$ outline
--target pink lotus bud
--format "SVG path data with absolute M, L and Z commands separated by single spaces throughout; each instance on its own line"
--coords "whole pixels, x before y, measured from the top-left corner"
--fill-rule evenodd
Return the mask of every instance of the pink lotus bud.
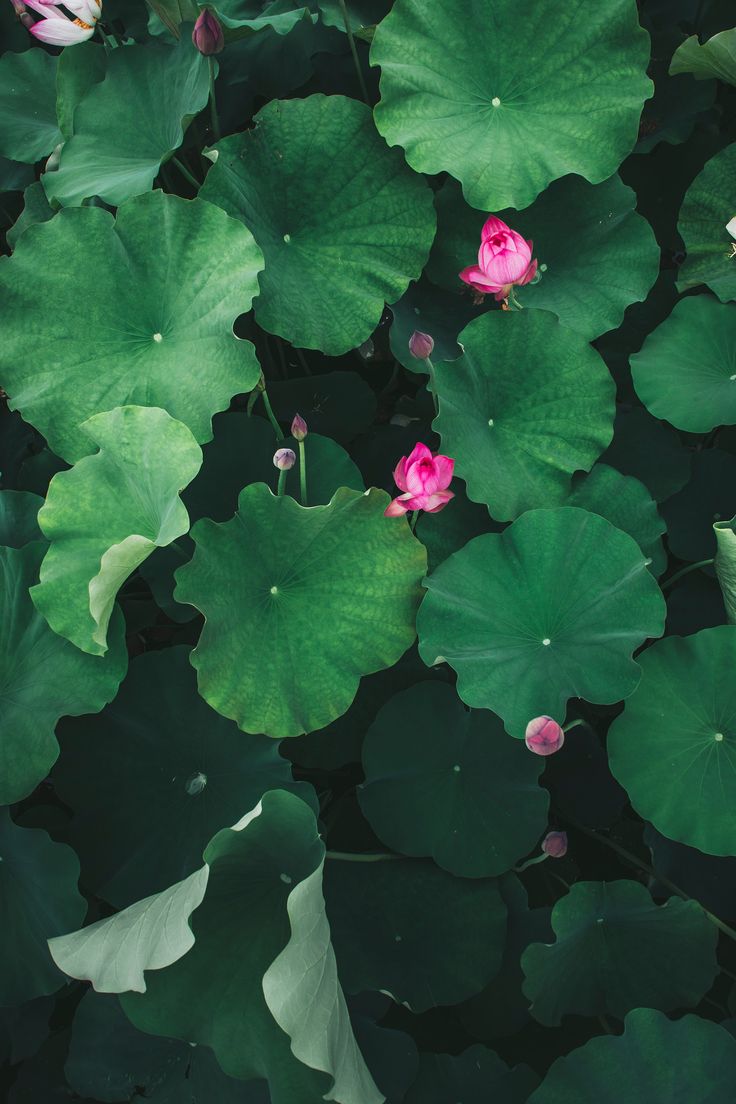
M 308 433 L 308 428 L 306 422 L 301 415 L 297 413 L 294 417 L 291 426 L 291 435 L 296 441 L 300 442 L 304 440 Z
M 274 455 L 273 460 L 274 465 L 281 471 L 288 471 L 293 467 L 296 461 L 296 454 L 291 448 L 279 448 Z
M 218 19 L 211 11 L 205 9 L 200 14 L 195 23 L 192 35 L 192 41 L 199 52 L 205 56 L 219 54 L 224 49 L 224 37 L 222 28 Z
M 507 298 L 514 285 L 521 286 L 529 283 L 537 273 L 538 261 L 532 259 L 533 242 L 525 240 L 520 234 L 509 228 L 501 219 L 491 215 L 483 226 L 477 265 L 465 268 L 459 274 L 460 279 L 482 295 L 491 293 L 498 302 Z
M 562 831 L 553 831 L 548 833 L 542 842 L 541 847 L 543 852 L 552 858 L 562 858 L 566 854 L 568 841 L 566 832 Z
M 434 455 L 426 445 L 418 443 L 408 457 L 402 457 L 393 474 L 396 485 L 403 493 L 391 502 L 383 514 L 388 517 L 400 516 L 410 511 L 421 510 L 430 513 L 437 513 L 454 497 L 454 493 L 447 489 L 453 477 L 454 460 L 444 455 Z
M 525 736 L 525 742 L 528 749 L 538 755 L 547 756 L 559 751 L 564 743 L 564 731 L 558 723 L 548 716 L 541 716 L 531 720 L 526 727 Z
M 409 350 L 412 356 L 418 359 L 425 359 L 430 358 L 434 348 L 434 340 L 430 335 L 419 331 L 414 331 L 409 341 Z

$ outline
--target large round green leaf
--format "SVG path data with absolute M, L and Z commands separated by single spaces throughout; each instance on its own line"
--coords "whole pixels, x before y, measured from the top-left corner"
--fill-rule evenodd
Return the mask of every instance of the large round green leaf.
M 74 133 L 64 145 L 58 171 L 44 173 L 43 182 L 49 200 L 55 200 L 63 206 L 78 205 L 95 194 L 114 206 L 129 198 L 150 191 L 162 163 L 182 144 L 185 124 L 207 104 L 209 89 L 207 60 L 196 50 L 189 35 L 184 35 L 176 47 L 157 43 L 133 44 L 108 54 L 106 79 L 92 86 L 74 113 Z M 151 246 L 151 258 L 155 257 L 155 247 Z
M 20 549 L 0 548 L 0 723 L 0 803 L 11 803 L 26 797 L 45 777 L 59 753 L 53 729 L 60 718 L 98 711 L 114 697 L 127 666 L 123 620 L 118 610 L 111 621 L 111 648 L 105 657 L 87 655 L 51 630 L 32 602 L 28 590 L 37 581 L 39 566 L 46 550 L 44 542 L 33 542 Z
M 736 855 L 736 681 L 733 676 L 736 663 L 736 626 L 716 626 L 686 638 L 668 637 L 641 655 L 642 682 L 610 729 L 608 746 L 611 769 L 626 790 L 635 809 L 667 837 L 715 855 Z
M 199 471 L 203 454 L 188 428 L 158 408 L 127 406 L 91 417 L 80 427 L 100 449 L 96 454 L 80 459 L 72 469 L 58 473 L 50 483 L 47 499 L 39 513 L 39 526 L 51 545 L 41 566 L 40 583 L 30 591 L 34 602 L 53 630 L 89 654 L 102 655 L 107 651 L 107 629 L 117 593 L 126 579 L 155 548 L 168 545 L 189 530 L 189 516 L 178 495 Z
M 22 234 L 13 256 L 0 261 L 2 344 L 0 348 L 0 376 L 14 408 L 42 432 L 55 452 L 70 462 L 92 451 L 92 443 L 79 424 L 92 415 L 126 404 L 159 406 L 189 427 L 199 443 L 211 439 L 211 414 L 227 407 L 233 394 L 252 389 L 261 373 L 251 343 L 237 339 L 231 329 L 236 316 L 250 308 L 263 258 L 249 231 L 209 204 L 155 192 L 122 205 L 116 219 L 100 207 L 68 210 Z
M 56 79 L 58 59 L 39 48 L 19 53 L 6 52 L 0 59 L 0 155 L 16 161 L 32 164 L 53 151 L 56 145 L 62 141 L 62 135 L 57 124 L 56 105 Z
M 522 1065 L 510 1068 L 493 1051 L 475 1044 L 456 1057 L 448 1054 L 425 1053 L 421 1055 L 419 1074 L 404 1099 L 406 1104 L 445 1104 L 461 1100 L 463 1104 L 485 1104 L 492 1100 L 494 1104 L 525 1104 L 530 1093 L 539 1083 L 539 1079 L 528 1066 Z
M 450 685 L 426 682 L 394 696 L 380 711 L 363 744 L 364 785 L 358 790 L 361 809 L 381 841 L 407 856 L 432 857 L 442 868 L 462 877 L 477 878 L 501 874 L 532 849 L 547 825 L 548 793 L 537 785 L 544 761 L 528 752 L 524 745 L 508 738 L 498 718 L 484 710 L 467 711 Z
M 11 819 L 6 808 L 0 811 L 0 914 L 2 918 L 3 939 L 0 945 L 0 1006 L 14 1005 L 58 990 L 65 980 L 54 964 L 48 950 L 47 939 L 74 928 L 84 919 L 87 905 L 77 888 L 79 865 L 74 852 L 65 845 L 52 842 L 46 832 L 18 827 Z
M 436 385 L 439 398 L 439 417 L 433 422 L 442 439 L 442 451 L 456 459 L 456 474 L 466 480 L 468 497 L 487 504 L 496 520 L 506 521 L 533 507 L 562 504 L 571 489 L 571 474 L 580 469 L 588 470 L 612 439 L 616 387 L 602 359 L 581 336 L 565 328 L 548 312 L 530 310 L 519 313 L 489 312 L 469 324 L 459 336 L 465 352 L 458 361 L 436 365 Z
M 640 668 L 630 655 L 649 637 L 662 635 L 665 602 L 634 539 L 595 514 L 570 506 L 560 509 L 528 511 L 502 533 L 478 536 L 442 564 L 425 582 L 428 590 L 417 619 L 421 657 L 430 665 L 445 661 L 457 671 L 459 696 L 470 706 L 491 709 L 502 717 L 509 732 L 521 738 L 529 719 L 544 714 L 563 722 L 568 698 L 576 697 L 608 705 L 632 694 L 640 678 Z
M 119 908 L 161 890 L 200 867 L 203 849 L 215 832 L 237 821 L 243 809 L 253 806 L 268 789 L 290 789 L 309 801 L 309 786 L 292 781 L 290 766 L 280 755 L 277 743 L 262 736 L 244 736 L 235 725 L 210 709 L 199 696 L 186 646 L 144 654 L 134 661 L 115 701 L 99 716 L 64 722 L 59 732 L 63 752 L 53 772 L 57 791 L 75 812 L 70 838 L 82 861 L 85 883 L 103 898 Z M 121 792 L 126 794 L 125 803 L 118 800 Z
M 736 143 L 727 147 L 708 161 L 687 191 L 679 213 L 678 229 L 686 248 L 687 256 L 679 271 L 678 288 L 682 291 L 705 283 L 723 303 L 736 298 L 736 267 L 732 255 L 733 240 L 726 227 L 734 215 L 736 200 L 733 181 L 736 176 Z
M 338 490 L 329 505 L 305 509 L 288 496 L 276 497 L 264 484 L 253 483 L 242 491 L 236 516 L 224 525 L 202 520 L 191 531 L 197 547 L 193 560 L 177 572 L 176 600 L 192 604 L 204 613 L 206 622 L 191 661 L 197 670 L 200 694 L 220 713 L 235 720 L 245 732 L 262 732 L 271 737 L 295 736 L 322 728 L 346 711 L 354 698 L 361 676 L 393 665 L 413 641 L 415 616 L 421 593 L 419 583 L 426 568 L 426 552 L 403 522 L 382 516 L 389 499 L 383 491 Z
M 635 144 L 641 110 L 653 87 L 646 75 L 650 40 L 639 24 L 634 0 L 613 0 L 594 7 L 582 0 L 561 6 L 554 0 L 496 0 L 491 13 L 485 0 L 455 0 L 429 5 L 421 0 L 397 0 L 390 14 L 378 26 L 371 50 L 372 63 L 381 67 L 381 100 L 375 111 L 377 126 L 390 144 L 404 146 L 409 163 L 419 171 L 435 174 L 445 170 L 462 182 L 467 202 L 480 210 L 527 207 L 550 181 L 573 171 L 596 184 L 610 176 Z
M 216 160 L 199 195 L 243 221 L 252 231 L 266 258 L 266 267 L 260 279 L 261 293 L 255 305 L 257 319 L 265 329 L 301 346 L 336 355 L 360 345 L 379 323 L 385 302 L 395 302 L 421 273 L 435 233 L 435 216 L 429 186 L 408 169 L 399 151 L 389 149 L 375 130 L 369 108 L 343 96 L 314 95 L 304 99 L 271 102 L 257 114 L 255 128 L 222 141 L 216 148 Z
M 562 1016 L 572 1013 L 589 1017 L 609 1013 L 620 1019 L 635 1007 L 643 1006 L 664 1011 L 698 1004 L 713 982 L 719 966 L 716 959 L 717 929 L 706 917 L 699 903 L 672 897 L 662 906 L 655 905 L 647 889 L 638 882 L 620 880 L 613 882 L 578 882 L 555 905 L 551 917 L 556 940 L 551 944 L 531 944 L 521 956 L 525 975 L 524 992 L 531 1001 L 531 1014 L 548 1027 L 560 1024 Z
M 736 1075 L 736 1040 L 716 1023 L 691 1015 L 672 1021 L 659 1011 L 638 1008 L 626 1017 L 623 1036 L 604 1035 L 590 1040 L 586 1045 L 555 1061 L 540 1087 L 530 1097 L 529 1104 L 621 1104 L 722 1104 L 731 1099 Z
M 341 979 L 347 992 L 382 991 L 417 1013 L 442 1004 L 454 1004 L 480 991 L 500 969 L 506 926 L 506 909 L 495 879 L 472 880 L 453 877 L 430 862 L 395 858 L 371 862 L 328 860 L 325 871 L 325 897 Z
M 616 175 L 594 186 L 578 176 L 570 175 L 555 182 L 525 211 L 501 211 L 501 218 L 534 244 L 534 255 L 545 268 L 541 281 L 515 290 L 520 303 L 556 313 L 562 323 L 590 340 L 619 325 L 629 304 L 645 299 L 658 274 L 660 251 L 648 222 L 635 211 L 636 195 Z M 430 278 L 449 290 L 461 288 L 458 272 L 476 261 L 484 215 L 465 204 L 459 186 L 449 180 L 436 195 L 438 230 L 427 271 Z
M 669 317 L 648 336 L 641 351 L 630 358 L 633 380 L 639 397 L 653 415 L 689 432 L 706 433 L 719 425 L 736 423 L 736 305 L 721 303 L 705 295 L 680 299 Z

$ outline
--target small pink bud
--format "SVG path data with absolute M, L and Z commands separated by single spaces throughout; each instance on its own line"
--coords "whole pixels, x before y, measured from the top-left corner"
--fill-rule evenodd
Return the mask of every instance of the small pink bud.
M 304 440 L 308 433 L 308 428 L 306 422 L 301 415 L 297 413 L 294 417 L 291 426 L 291 435 L 296 441 L 300 442 Z
M 218 19 L 211 11 L 205 9 L 200 14 L 195 23 L 192 35 L 192 41 L 199 52 L 205 56 L 219 54 L 224 49 L 224 37 L 222 28 Z
M 296 461 L 296 455 L 292 449 L 288 448 L 280 448 L 275 453 L 273 459 L 273 463 L 279 470 L 284 471 L 290 470 L 294 465 Z
M 563 745 L 565 737 L 563 730 L 559 724 L 548 716 L 541 716 L 531 720 L 526 727 L 525 742 L 528 749 L 538 755 L 547 756 L 559 751 Z
M 566 854 L 568 841 L 566 832 L 562 831 L 552 831 L 547 834 L 542 842 L 541 847 L 543 852 L 552 858 L 562 858 Z
M 414 331 L 409 341 L 409 350 L 412 356 L 418 359 L 426 359 L 430 357 L 434 348 L 434 340 L 430 335 L 419 331 Z

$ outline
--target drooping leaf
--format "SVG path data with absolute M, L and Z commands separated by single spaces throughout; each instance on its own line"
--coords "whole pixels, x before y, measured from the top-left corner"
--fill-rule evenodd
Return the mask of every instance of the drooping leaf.
M 198 547 L 191 563 L 178 570 L 175 597 L 203 611 L 206 623 L 192 656 L 201 695 L 223 716 L 232 717 L 245 732 L 261 732 L 273 737 L 294 736 L 322 728 L 348 709 L 362 676 L 392 665 L 413 642 L 415 613 L 421 592 L 418 584 L 426 567 L 426 553 L 402 521 L 383 517 L 388 496 L 374 489 L 363 494 L 346 489 L 338 490 L 329 505 L 304 509 L 288 496 L 277 498 L 264 484 L 251 484 L 242 491 L 237 515 L 226 524 L 199 521 L 191 533 Z
M 506 923 L 506 908 L 495 879 L 457 879 L 430 862 L 395 858 L 391 860 L 361 862 L 328 861 L 325 872 L 325 896 L 341 980 L 346 992 L 382 991 L 417 1013 L 442 1004 L 454 1004 L 478 992 L 497 972 L 501 964 Z
M 31 164 L 50 154 L 63 137 L 57 123 L 55 86 L 58 60 L 39 47 L 18 54 L 10 52 L 4 53 L 0 59 L 0 155 L 21 162 Z
M 736 27 L 716 34 L 703 43 L 699 42 L 697 35 L 692 35 L 681 44 L 673 55 L 669 70 L 670 74 L 691 73 L 698 79 L 718 78 L 736 87 Z
M 99 207 L 68 210 L 21 235 L 13 257 L 0 260 L 3 342 L 0 351 L 0 376 L 12 402 L 44 435 L 55 452 L 72 463 L 94 447 L 79 425 L 91 415 L 125 405 L 158 405 L 189 427 L 199 443 L 211 439 L 211 415 L 227 407 L 233 394 L 253 388 L 260 372 L 252 345 L 234 336 L 232 322 L 248 307 L 258 288 L 257 274 L 263 259 L 249 232 L 209 204 L 157 192 L 131 200 L 120 208 L 116 220 Z M 45 304 L 40 325 L 30 328 L 25 320 L 36 312 L 40 301 Z
M 129 45 L 108 54 L 106 79 L 93 85 L 74 112 L 74 133 L 64 145 L 58 170 L 44 174 L 43 182 L 48 198 L 66 206 L 76 206 L 95 194 L 111 205 L 119 205 L 127 199 L 150 191 L 161 165 L 182 143 L 185 125 L 207 104 L 209 88 L 207 60 L 194 47 L 190 35 L 185 35 L 175 47 L 162 44 Z
M 485 710 L 466 710 L 450 685 L 424 682 L 396 695 L 386 703 L 368 732 L 363 747 L 365 782 L 359 790 L 360 807 L 379 838 L 394 850 L 413 857 L 432 857 L 439 866 L 458 876 L 476 878 L 501 874 L 526 855 L 540 838 L 547 824 L 548 794 L 536 785 L 544 762 L 506 734 L 499 719 Z
M 103 655 L 107 650 L 107 629 L 119 587 L 155 548 L 168 545 L 189 530 L 189 518 L 178 492 L 192 480 L 201 467 L 202 453 L 188 428 L 157 407 L 125 406 L 91 417 L 80 427 L 99 448 L 98 453 L 80 459 L 71 470 L 59 473 L 51 480 L 46 501 L 39 514 L 39 524 L 50 545 L 41 567 L 39 584 L 31 589 L 32 600 L 53 630 L 90 655 Z
M 723 596 L 729 623 L 736 624 L 736 517 L 728 521 L 716 522 L 713 527 L 716 539 L 715 570 Z
M 627 792 L 635 810 L 669 838 L 714 855 L 736 855 L 736 685 L 732 676 L 736 655 L 736 627 L 729 625 L 706 629 L 686 638 L 670 637 L 647 649 L 640 657 L 643 681 L 609 731 L 608 751 L 611 770 Z
M 552 909 L 552 925 L 556 938 L 552 945 L 533 944 L 524 951 L 521 962 L 525 975 L 524 992 L 531 1002 L 531 1014 L 544 1025 L 557 1026 L 563 1016 L 572 1013 L 589 1017 L 609 1013 L 620 1019 L 636 1007 L 656 1008 L 665 1011 L 698 1004 L 711 985 L 718 970 L 715 952 L 719 933 L 696 902 L 672 897 L 663 905 L 657 907 L 645 886 L 633 881 L 621 880 L 613 882 L 578 882 Z
M 217 831 L 237 821 L 243 808 L 253 806 L 267 790 L 279 788 L 296 791 L 306 801 L 311 800 L 307 783 L 293 783 L 289 763 L 280 756 L 278 744 L 266 737 L 242 734 L 235 725 L 210 709 L 196 692 L 196 678 L 184 646 L 144 654 L 134 661 L 115 701 L 99 716 L 65 722 L 59 733 L 63 751 L 53 774 L 58 794 L 76 813 L 69 836 L 80 857 L 86 883 L 100 896 L 120 908 L 162 889 L 199 868 L 203 849 Z
M 598 703 L 613 703 L 633 693 L 641 672 L 631 653 L 649 637 L 661 636 L 664 619 L 664 600 L 635 541 L 601 517 L 575 507 L 564 508 L 528 511 L 501 534 L 482 534 L 449 558 L 424 582 L 428 589 L 417 619 L 421 657 L 430 665 L 445 661 L 458 672 L 458 695 L 473 708 L 489 708 L 501 716 L 509 733 L 522 738 L 529 719 L 544 714 L 563 722 L 568 698 L 579 697 Z
M 657 278 L 660 252 L 649 224 L 635 211 L 636 195 L 615 175 L 595 186 L 578 176 L 568 175 L 553 183 L 526 211 L 500 211 L 500 217 L 533 244 L 534 255 L 545 268 L 540 281 L 515 290 L 521 305 L 552 311 L 562 323 L 590 340 L 619 325 L 629 304 L 644 299 Z M 484 216 L 464 202 L 459 186 L 450 180 L 437 192 L 438 230 L 427 271 L 432 280 L 451 291 L 463 287 L 458 275 L 461 269 L 476 262 Z
M 679 271 L 678 287 L 681 292 L 705 283 L 722 302 L 736 299 L 736 266 L 732 258 L 734 240 L 725 228 L 736 212 L 733 191 L 733 180 L 736 173 L 736 143 L 728 146 L 709 160 L 688 189 L 679 212 L 678 230 L 684 242 L 687 256 Z
M 267 261 L 255 307 L 260 326 L 298 345 L 336 355 L 362 344 L 379 322 L 385 302 L 395 302 L 420 274 L 435 232 L 435 219 L 430 188 L 408 169 L 399 151 L 390 150 L 375 131 L 368 107 L 343 96 L 312 95 L 308 98 L 271 102 L 256 115 L 254 129 L 224 140 L 216 148 L 217 157 L 199 194 L 244 222 L 253 233 Z
M 381 100 L 375 109 L 377 127 L 391 145 L 401 144 L 415 170 L 434 174 L 446 170 L 462 182 L 466 198 L 473 207 L 486 211 L 527 207 L 550 181 L 573 171 L 596 184 L 610 176 L 635 143 L 641 109 L 653 86 L 645 74 L 649 58 L 649 38 L 640 28 L 633 0 L 616 0 L 594 9 L 580 0 L 561 7 L 552 0 L 499 0 L 490 19 L 485 0 L 455 0 L 431 7 L 419 0 L 398 0 L 378 28 L 371 49 L 371 62 L 381 67 Z M 554 49 L 550 42 L 550 28 L 554 28 Z
M 204 854 L 210 877 L 203 903 L 193 915 L 194 947 L 173 966 L 148 974 L 146 994 L 127 994 L 121 999 L 127 1015 L 141 1030 L 211 1045 L 223 1070 L 234 1078 L 267 1078 L 273 1104 L 308 1104 L 339 1091 L 344 1104 L 377 1104 L 382 1099 L 372 1082 L 352 1036 L 325 923 L 319 881 L 309 877 L 320 871 L 324 853 L 312 811 L 296 796 L 281 790 L 268 792 L 258 806 L 233 829 L 226 829 L 214 837 Z M 312 1003 L 310 1017 L 297 1022 L 289 1012 L 300 992 Z
M 693 1015 L 687 1015 L 676 1021 L 655 1010 L 642 1008 L 630 1012 L 625 1021 L 623 1035 L 604 1035 L 592 1039 L 582 1047 L 555 1061 L 541 1085 L 529 1099 L 529 1104 L 589 1104 L 592 1099 L 599 1104 L 652 1104 L 655 1100 L 672 1104 L 721 1104 L 729 1098 L 736 1075 L 736 1040 L 718 1024 Z
M 512 520 L 525 510 L 540 506 L 561 504 L 570 492 L 572 474 L 579 469 L 588 470 L 611 441 L 616 390 L 604 362 L 582 337 L 564 327 L 547 311 L 528 310 L 521 313 L 490 312 L 471 322 L 459 336 L 465 352 L 458 361 L 436 365 L 435 375 L 440 414 L 433 424 L 442 439 L 442 451 L 455 458 L 457 474 L 466 481 L 469 499 L 487 504 L 493 517 L 500 521 Z
M 39 566 L 46 550 L 44 542 L 34 541 L 20 549 L 0 548 L 0 763 L 0 803 L 11 803 L 26 797 L 45 777 L 58 755 L 54 728 L 60 718 L 98 711 L 114 697 L 127 665 L 123 621 L 118 610 L 111 619 L 111 651 L 104 657 L 87 655 L 51 630 L 32 602 L 28 590 L 37 581 Z
M 631 357 L 632 376 L 639 397 L 654 416 L 668 421 L 680 429 L 695 433 L 706 433 L 718 426 L 736 424 L 736 305 L 724 303 L 705 295 L 680 299 L 669 317 L 648 336 L 641 351 Z
M 57 991 L 65 980 L 53 963 L 46 942 L 48 938 L 71 929 L 83 921 L 87 905 L 77 888 L 79 864 L 71 848 L 52 841 L 45 831 L 18 827 L 11 819 L 7 808 L 0 811 L 0 914 L 2 918 L 3 939 L 0 954 L 0 1006 L 14 1005 Z

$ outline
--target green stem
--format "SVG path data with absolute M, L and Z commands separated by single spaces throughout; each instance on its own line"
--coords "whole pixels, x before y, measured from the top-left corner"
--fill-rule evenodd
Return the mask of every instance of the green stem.
M 566 733 L 578 726 L 586 724 L 585 719 L 579 718 L 574 720 L 563 726 L 563 732 Z
M 117 48 L 119 44 L 115 38 L 106 33 L 99 22 L 97 24 L 97 29 L 106 49 L 111 50 Z
M 300 494 L 302 506 L 306 507 L 308 504 L 307 495 L 306 472 L 306 461 L 304 440 L 298 441 L 299 453 Z
M 513 868 L 514 872 L 520 873 L 532 866 L 540 863 L 548 859 L 547 853 L 542 853 L 540 856 L 536 856 Z
M 272 409 L 265 386 L 264 386 L 262 391 L 260 391 L 269 421 L 270 421 L 276 435 L 277 440 L 281 441 L 284 439 L 284 435 Z
M 703 567 L 713 565 L 715 559 L 709 558 L 686 566 L 677 572 L 663 583 L 660 585 L 663 592 L 669 589 L 676 582 L 683 577 L 692 572 Z
M 215 62 L 214 57 L 210 55 L 208 58 L 209 78 L 209 97 L 211 121 L 213 133 L 216 142 L 220 140 L 221 134 L 218 114 L 216 105 L 215 86 Z
M 181 160 L 174 156 L 170 159 L 184 178 L 198 191 L 200 187 L 200 183 L 183 163 Z
M 327 850 L 326 853 L 326 858 L 334 860 L 344 861 L 361 862 L 395 861 L 400 859 L 404 856 L 390 853 L 355 853 L 332 851 Z
M 436 383 L 434 366 L 430 358 L 425 358 L 425 362 L 428 368 L 429 376 L 429 389 L 432 395 L 434 405 L 435 415 L 436 417 L 439 412 L 438 399 L 436 389 Z
M 346 0 L 338 0 L 341 10 L 352 56 L 363 98 L 366 104 L 370 105 L 370 101 L 367 89 L 362 72 L 355 42 L 346 5 Z
M 604 1014 L 599 1014 L 598 1019 L 601 1025 L 608 1035 L 613 1035 L 614 1033 L 609 1022 Z
M 420 511 L 415 509 L 411 514 L 409 519 L 409 523 L 411 531 L 415 532 L 418 519 Z
M 608 837 L 588 828 L 566 813 L 562 813 L 561 817 L 577 830 L 610 848 L 628 863 L 660 882 L 681 899 L 688 901 L 693 901 L 700 906 L 704 914 L 716 927 L 730 938 L 736 941 L 736 931 L 709 911 L 695 898 L 691 897 L 673 882 L 650 865 Z
M 285 488 L 287 473 L 287 469 L 283 469 L 279 471 L 277 489 L 277 496 L 279 497 L 283 496 Z
M 305 357 L 301 349 L 297 348 L 293 348 L 299 361 L 301 366 L 306 374 L 310 376 L 313 374 L 309 367 Z

